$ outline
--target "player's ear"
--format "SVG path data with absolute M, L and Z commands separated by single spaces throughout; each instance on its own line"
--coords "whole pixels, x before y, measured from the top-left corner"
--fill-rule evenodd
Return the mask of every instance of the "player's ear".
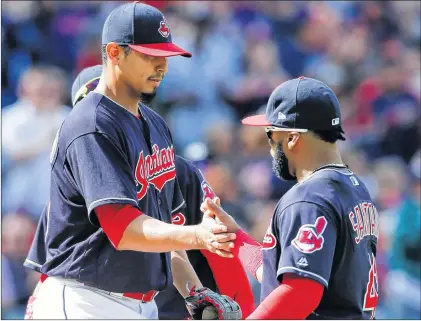
M 288 134 L 287 141 L 287 145 L 289 150 L 292 150 L 296 145 L 297 144 L 300 137 L 300 133 L 296 132 L 291 132 Z
M 116 43 L 112 42 L 111 42 L 106 45 L 107 59 L 107 60 L 111 62 L 112 64 L 117 65 L 119 64 L 119 60 L 121 56 L 121 49 Z

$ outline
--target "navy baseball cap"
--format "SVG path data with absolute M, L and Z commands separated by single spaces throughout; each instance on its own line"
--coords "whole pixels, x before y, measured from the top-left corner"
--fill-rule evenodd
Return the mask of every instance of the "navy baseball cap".
M 89 67 L 82 70 L 78 75 L 74 81 L 72 85 L 71 96 L 73 106 L 84 97 L 91 91 L 95 89 L 99 82 L 100 77 L 102 73 L 103 67 L 102 65 L 98 65 Z
M 104 24 L 102 36 L 102 44 L 105 45 L 111 42 L 115 42 L 119 45 L 127 45 L 134 50 L 147 55 L 159 57 L 167 57 L 180 55 L 186 57 L 191 57 L 191 54 L 178 46 L 172 43 L 172 37 L 170 28 L 164 16 L 159 10 L 152 6 L 136 1 L 136 2 L 124 4 L 114 9 L 107 18 Z
M 341 116 L 339 102 L 333 91 L 324 83 L 315 79 L 304 77 L 300 77 L 285 82 L 278 86 L 272 93 L 266 106 L 266 113 L 245 118 L 241 121 L 244 125 L 268 127 L 271 131 L 292 131 L 303 132 L 319 130 L 320 131 L 337 131 L 344 134 L 341 124 Z M 341 134 L 341 140 L 345 138 Z

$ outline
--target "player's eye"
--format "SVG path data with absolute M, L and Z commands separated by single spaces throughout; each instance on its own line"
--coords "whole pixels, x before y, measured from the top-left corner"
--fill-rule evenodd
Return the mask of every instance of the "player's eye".
M 266 131 L 266 134 L 269 140 L 272 140 L 272 136 L 273 132 L 269 130 L 270 131 Z

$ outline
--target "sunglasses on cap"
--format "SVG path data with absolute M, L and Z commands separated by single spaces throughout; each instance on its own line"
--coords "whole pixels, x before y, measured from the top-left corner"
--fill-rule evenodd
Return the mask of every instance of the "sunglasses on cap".
M 274 131 L 283 132 L 289 132 L 293 131 L 295 132 L 304 133 L 308 131 L 307 129 L 293 128 L 283 128 L 272 126 L 267 126 L 269 127 L 265 127 L 265 131 L 268 138 L 268 139 L 273 140 L 272 137 Z
M 97 77 L 92 79 L 82 86 L 80 88 L 76 93 L 75 97 L 74 98 L 73 105 L 74 105 L 81 100 L 86 97 L 88 93 L 94 90 L 97 86 L 99 82 L 100 78 L 101 77 Z

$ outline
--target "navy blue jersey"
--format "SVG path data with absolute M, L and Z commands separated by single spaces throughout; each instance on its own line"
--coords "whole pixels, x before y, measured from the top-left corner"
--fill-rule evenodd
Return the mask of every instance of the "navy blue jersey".
M 184 225 L 194 225 L 199 224 L 202 220 L 202 214 L 199 207 L 206 197 L 213 198 L 215 194 L 204 178 L 200 170 L 189 161 L 177 155 L 175 161 L 178 180 L 183 197 L 185 200 L 185 206 L 179 209 L 175 205 L 173 210 L 172 219 L 173 224 Z M 174 286 L 170 284 L 169 288 L 161 292 L 156 298 L 159 314 L 159 319 L 183 319 L 190 316 L 185 306 L 185 301 Z M 212 272 L 206 259 L 199 250 L 191 250 L 186 252 L 190 261 L 200 280 L 204 286 L 216 291 L 217 287 Z
M 292 273 L 315 280 L 325 287 L 322 299 L 317 309 L 310 315 L 308 319 L 368 319 L 373 317 L 377 303 L 378 283 L 375 255 L 379 231 L 377 211 L 365 186 L 350 170 L 331 167 L 317 171 L 304 181 L 292 187 L 281 199 L 278 204 L 263 243 L 263 279 L 261 293 L 261 301 L 280 284 L 284 273 Z
M 116 103 L 99 93 L 91 92 L 75 107 L 63 123 L 57 135 L 51 156 L 51 185 L 49 205 L 42 217 L 45 217 L 44 236 L 46 260 L 41 267 L 34 266 L 29 255 L 25 265 L 50 276 L 57 276 L 74 279 L 98 288 L 113 292 L 146 292 L 150 290 L 161 290 L 172 283 L 169 253 L 149 253 L 133 251 L 117 251 L 112 245 L 100 226 L 93 209 L 104 204 L 116 203 L 133 205 L 145 214 L 171 224 L 171 212 L 173 204 L 184 202 L 176 183 L 175 155 L 170 133 L 162 118 L 146 106 L 138 107 L 142 117 L 138 118 Z

